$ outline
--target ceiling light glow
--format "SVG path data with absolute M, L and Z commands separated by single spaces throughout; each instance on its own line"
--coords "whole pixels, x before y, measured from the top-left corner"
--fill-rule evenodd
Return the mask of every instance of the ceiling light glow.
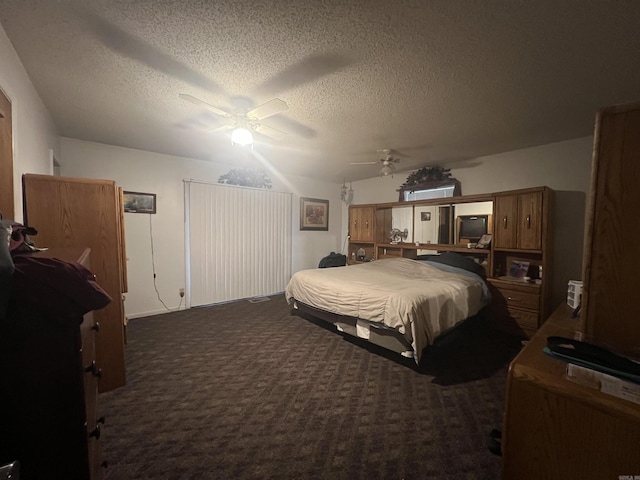
M 243 146 L 249 145 L 253 143 L 253 137 L 251 133 L 248 129 L 244 128 L 237 128 L 232 131 L 231 137 L 232 145 L 237 144 Z

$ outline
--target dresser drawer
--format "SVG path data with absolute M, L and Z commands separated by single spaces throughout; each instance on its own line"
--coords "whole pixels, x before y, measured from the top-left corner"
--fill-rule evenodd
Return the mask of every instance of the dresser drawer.
M 539 320 L 539 312 L 531 311 L 505 305 L 494 305 L 492 309 L 494 323 L 498 328 L 516 333 L 524 333 L 530 337 L 537 331 Z
M 494 303 L 507 306 L 527 309 L 537 311 L 539 310 L 540 296 L 538 293 L 532 293 L 509 289 L 502 287 L 494 290 Z

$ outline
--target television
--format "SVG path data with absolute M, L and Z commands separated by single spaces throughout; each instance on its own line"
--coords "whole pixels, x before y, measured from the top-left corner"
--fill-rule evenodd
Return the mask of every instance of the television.
M 458 242 L 465 240 L 472 243 L 477 241 L 484 235 L 488 233 L 489 214 L 484 215 L 466 215 L 458 216 Z

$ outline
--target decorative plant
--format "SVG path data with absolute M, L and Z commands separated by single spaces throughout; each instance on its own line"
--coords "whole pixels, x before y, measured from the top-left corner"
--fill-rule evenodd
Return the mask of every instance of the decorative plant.
M 401 187 L 409 187 L 435 181 L 442 181 L 451 179 L 450 169 L 445 169 L 439 166 L 426 166 L 412 173 L 408 176 L 406 181 Z
M 272 189 L 271 180 L 264 173 L 257 170 L 245 168 L 231 169 L 229 172 L 219 177 L 218 183 L 250 187 Z

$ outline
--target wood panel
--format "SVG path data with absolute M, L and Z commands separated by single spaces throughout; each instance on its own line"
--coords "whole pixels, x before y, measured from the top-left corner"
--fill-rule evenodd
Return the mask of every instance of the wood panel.
M 13 155 L 12 134 L 12 116 L 11 103 L 0 89 L 0 212 L 5 219 L 14 219 L 15 212 L 14 197 Z
M 640 258 L 634 249 L 640 238 L 640 150 L 640 103 L 605 109 L 597 115 L 592 170 L 592 182 L 587 215 L 587 225 L 585 235 L 582 311 L 583 330 L 597 342 L 607 345 L 611 348 L 634 354 L 640 354 L 640 324 L 637 320 L 637 277 L 640 271 Z
M 495 248 L 517 248 L 517 198 L 514 194 L 507 196 L 497 196 L 495 201 L 496 223 L 494 229 L 494 238 L 493 242 Z
M 519 249 L 541 250 L 542 207 L 542 192 L 533 192 L 518 195 L 518 212 L 517 245 Z
M 349 228 L 349 234 L 351 238 L 351 241 L 360 242 L 374 242 L 374 207 L 370 206 L 351 206 L 349 210 L 349 219 L 350 223 Z
M 23 176 L 24 209 L 26 222 L 39 232 L 33 239 L 38 247 L 69 247 L 88 246 L 91 250 L 91 266 L 98 283 L 112 297 L 112 302 L 103 309 L 94 312 L 94 319 L 101 325 L 96 340 L 96 356 L 103 374 L 98 383 L 100 392 L 111 390 L 125 384 L 124 351 L 124 311 L 122 299 L 123 289 L 121 267 L 124 263 L 122 243 L 122 213 L 118 190 L 113 181 L 69 178 L 27 174 Z

